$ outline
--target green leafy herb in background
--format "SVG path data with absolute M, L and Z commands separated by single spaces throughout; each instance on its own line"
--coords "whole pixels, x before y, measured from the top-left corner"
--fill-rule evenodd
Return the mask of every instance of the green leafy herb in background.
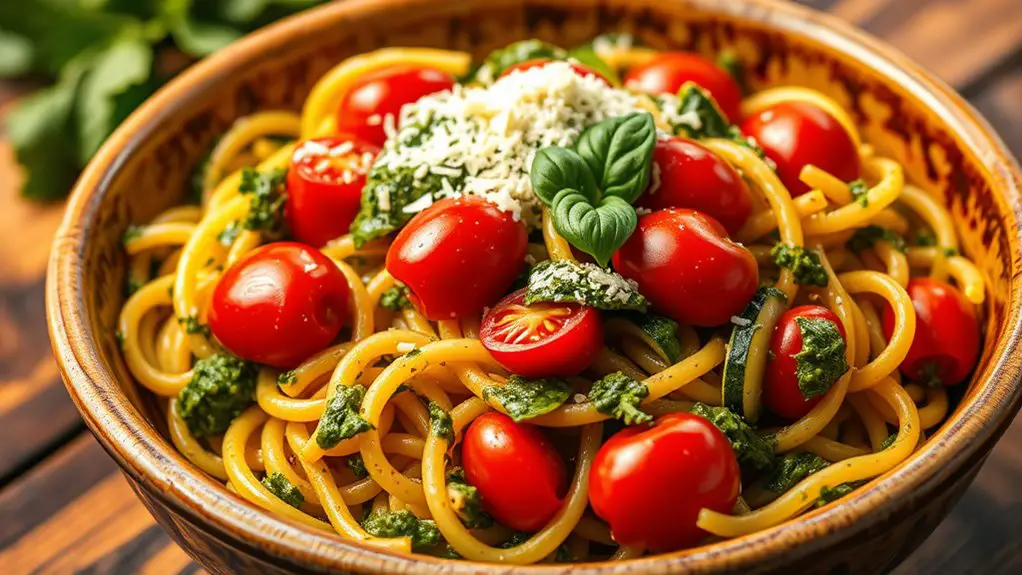
M 326 0 L 6 0 L 0 3 L 0 79 L 25 76 L 52 83 L 21 100 L 6 117 L 3 128 L 25 172 L 22 194 L 32 199 L 49 200 L 66 196 L 77 175 L 113 130 L 146 98 L 188 64 L 223 47 L 248 32 L 284 16 L 320 3 Z

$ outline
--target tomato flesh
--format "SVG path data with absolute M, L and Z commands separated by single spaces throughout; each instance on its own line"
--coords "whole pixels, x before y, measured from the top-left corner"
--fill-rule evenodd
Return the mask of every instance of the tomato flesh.
M 945 282 L 929 278 L 912 278 L 906 289 L 912 301 L 916 316 L 916 331 L 907 356 L 900 366 L 901 373 L 908 379 L 930 385 L 951 385 L 964 381 L 972 371 L 978 360 L 980 348 L 979 325 L 974 307 L 955 287 Z M 894 311 L 887 305 L 882 318 L 882 325 L 886 338 L 891 339 L 895 326 Z
M 725 116 L 732 122 L 737 122 L 740 117 L 741 91 L 737 83 L 729 73 L 712 61 L 695 54 L 680 52 L 666 52 L 658 55 L 647 62 L 633 67 L 628 72 L 625 78 L 625 86 L 630 90 L 653 94 L 677 94 L 685 82 L 693 82 L 709 92 Z
M 542 529 L 561 507 L 567 486 L 567 473 L 565 464 L 550 441 L 539 428 L 525 423 L 516 423 L 503 413 L 489 412 L 478 417 L 470 425 L 465 433 L 461 446 L 461 456 L 466 478 L 481 494 L 483 508 L 499 522 L 517 531 L 534 532 Z
M 735 234 L 747 220 L 751 210 L 750 194 L 746 185 L 736 170 L 721 158 L 702 145 L 692 140 L 677 136 L 658 140 L 652 157 L 659 174 L 658 181 L 651 181 L 650 186 L 637 202 L 640 207 L 655 210 L 671 208 L 689 208 L 700 211 L 712 217 L 722 224 L 729 234 Z
M 367 174 L 379 150 L 377 146 L 349 137 L 342 136 L 303 141 L 296 147 L 287 176 L 287 198 L 285 208 L 285 215 L 288 227 L 296 240 L 315 246 L 321 246 L 331 240 L 347 233 L 360 208 L 361 197 Z
M 535 68 L 540 68 L 556 61 L 550 59 L 542 58 L 538 58 L 516 64 L 504 70 L 501 74 L 501 78 L 509 75 L 514 72 L 526 71 Z M 580 63 L 568 61 L 567 62 L 573 71 L 580 77 L 593 76 L 601 81 L 608 86 L 612 85 L 608 79 L 597 71 Z
M 211 332 L 226 349 L 240 358 L 288 370 L 331 344 L 336 337 L 349 310 L 349 287 L 344 276 L 335 263 L 318 250 L 303 244 L 291 242 L 277 242 L 256 248 L 225 271 L 214 289 L 207 319 Z
M 524 300 L 526 290 L 522 289 L 506 297 L 484 315 L 480 330 L 480 339 L 496 361 L 511 372 L 524 377 L 565 376 L 576 375 L 590 366 L 603 345 L 603 330 L 599 312 L 593 308 L 573 303 L 538 303 L 526 306 Z
M 834 323 L 843 338 L 847 337 L 842 322 L 833 312 L 824 307 L 816 305 L 806 305 L 793 308 L 787 311 L 779 318 L 770 342 L 771 355 L 768 361 L 764 377 L 763 402 L 771 412 L 788 419 L 798 419 L 804 416 L 823 399 L 822 395 L 806 399 L 802 394 L 796 374 L 797 362 L 794 356 L 802 351 L 803 344 L 801 331 L 796 321 L 799 317 L 810 319 L 824 319 Z
M 396 124 L 402 107 L 425 96 L 452 88 L 456 80 L 451 75 L 438 69 L 408 65 L 395 65 L 374 71 L 360 78 L 343 96 L 337 115 L 337 133 L 348 134 L 381 148 L 387 139 L 385 128 L 388 114 Z
M 682 208 L 672 208 L 641 216 L 636 229 L 626 242 L 614 255 L 613 266 L 620 274 L 637 282 L 640 290 L 658 311 L 682 323 L 698 326 L 714 326 L 728 323 L 733 315 L 740 313 L 751 299 L 758 287 L 759 275 L 755 258 L 747 249 L 731 241 L 719 222 L 698 211 Z
M 478 196 L 442 199 L 418 214 L 401 230 L 388 250 L 386 261 L 387 271 L 410 288 L 409 298 L 428 319 L 435 321 L 459 317 L 477 312 L 497 301 L 512 285 L 524 265 L 527 247 L 527 234 L 523 224 L 514 220 L 511 214 L 500 210 L 493 204 Z
M 850 182 L 859 178 L 861 169 L 859 155 L 853 140 L 841 124 L 821 108 L 805 102 L 789 101 L 776 104 L 746 118 L 741 125 L 741 129 L 745 134 L 754 138 L 777 167 L 777 175 L 794 198 L 805 193 L 811 189 L 798 178 L 805 165 L 813 165 L 826 171 L 844 182 Z
M 614 539 L 620 544 L 661 552 L 686 548 L 698 544 L 707 534 L 696 525 L 700 510 L 705 508 L 724 513 L 732 512 L 740 491 L 740 469 L 732 448 L 725 436 L 706 419 L 687 413 L 676 413 L 657 418 L 651 427 L 637 426 L 626 428 L 610 438 L 596 454 L 590 476 L 589 499 L 595 513 L 609 523 Z

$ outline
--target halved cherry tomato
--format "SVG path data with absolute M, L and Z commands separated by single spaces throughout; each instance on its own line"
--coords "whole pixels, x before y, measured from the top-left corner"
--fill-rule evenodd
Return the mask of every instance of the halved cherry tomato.
M 427 95 L 452 88 L 456 80 L 451 75 L 438 69 L 405 65 L 395 65 L 368 73 L 353 84 L 344 96 L 337 112 L 337 132 L 351 135 L 381 148 L 386 140 L 384 124 L 389 113 L 397 121 L 402 107 Z
M 430 320 L 450 319 L 477 312 L 498 300 L 511 286 L 523 267 L 527 248 L 527 233 L 523 224 L 514 220 L 511 214 L 500 210 L 493 204 L 478 196 L 465 196 L 457 199 L 449 198 L 440 200 L 416 215 L 398 234 L 387 253 L 386 268 L 396 278 L 408 286 L 412 303 Z
M 851 137 L 839 122 L 819 107 L 805 102 L 790 101 L 776 104 L 746 118 L 741 125 L 741 129 L 745 134 L 754 138 L 764 150 L 767 156 L 776 163 L 778 176 L 794 198 L 805 193 L 811 189 L 798 178 L 803 167 L 810 164 L 822 169 L 845 182 L 850 182 L 860 177 L 860 163 L 858 151 Z
M 513 373 L 526 377 L 561 376 L 575 375 L 589 367 L 602 347 L 603 331 L 598 310 L 573 303 L 538 303 L 526 306 L 524 300 L 526 290 L 522 289 L 506 297 L 489 310 L 483 318 L 479 334 L 480 340 L 497 362 Z
M 740 469 L 733 450 L 726 437 L 705 418 L 686 413 L 674 413 L 657 418 L 651 427 L 637 426 L 628 427 L 610 438 L 596 454 L 590 475 L 589 499 L 595 513 L 609 524 L 613 537 L 619 544 L 663 552 L 690 547 L 700 542 L 707 534 L 696 525 L 700 510 L 705 508 L 724 513 L 732 512 L 740 491 Z
M 467 481 L 477 488 L 481 496 L 483 508 L 499 522 L 517 531 L 532 532 L 540 530 L 560 508 L 567 488 L 567 475 L 565 463 L 549 440 L 539 428 L 525 423 L 516 423 L 505 414 L 490 412 L 477 417 L 470 425 L 465 433 L 461 446 L 461 459 Z
M 625 78 L 625 86 L 630 90 L 653 94 L 676 94 L 686 82 L 693 82 L 708 91 L 726 117 L 732 122 L 737 122 L 740 117 L 741 90 L 732 76 L 725 70 L 710 60 L 695 54 L 680 52 L 666 52 L 658 55 L 647 62 L 635 66 L 629 70 Z
M 816 305 L 803 305 L 788 310 L 779 318 L 770 342 L 770 357 L 767 364 L 764 378 L 763 399 L 765 405 L 772 412 L 784 418 L 797 419 L 807 414 L 825 396 L 821 395 L 806 399 L 802 394 L 796 375 L 797 361 L 795 356 L 802 351 L 803 344 L 802 333 L 795 319 L 800 318 L 828 320 L 835 324 L 843 339 L 847 337 L 842 322 L 833 312 L 824 307 Z
M 502 72 L 500 77 L 504 77 L 516 71 L 525 71 L 534 68 L 542 67 L 555 61 L 550 59 L 542 58 L 537 58 L 516 64 L 506 69 Z M 589 67 L 577 62 L 572 62 L 567 62 L 574 72 L 580 77 L 593 76 L 602 81 L 608 86 L 611 86 L 611 82 L 599 72 Z
M 672 208 L 691 208 L 702 212 L 718 220 L 730 234 L 736 233 L 746 221 L 751 210 L 750 194 L 746 185 L 736 170 L 718 156 L 697 142 L 682 137 L 671 137 L 656 141 L 653 157 L 659 176 L 658 181 L 651 181 L 650 186 L 637 202 L 638 206 L 653 210 Z
M 901 373 L 911 380 L 930 385 L 941 385 L 948 386 L 964 381 L 976 365 L 980 349 L 979 325 L 974 307 L 955 287 L 945 282 L 928 278 L 913 278 L 908 282 L 907 291 L 912 300 L 916 316 L 916 328 L 914 337 L 907 356 L 900 366 Z M 895 319 L 893 311 L 888 305 L 881 320 L 885 336 L 889 339 L 893 334 Z
M 620 274 L 637 282 L 640 290 L 658 311 L 682 323 L 698 326 L 715 326 L 727 323 L 732 316 L 741 312 L 753 296 L 758 286 L 758 267 L 754 256 L 744 247 L 731 241 L 722 225 L 709 216 L 691 209 L 672 208 L 641 216 L 635 231 L 613 257 L 613 266 Z
M 288 226 L 295 239 L 314 246 L 321 246 L 330 240 L 348 233 L 349 227 L 359 210 L 362 191 L 368 171 L 380 149 L 374 145 L 346 136 L 338 136 L 301 142 L 294 151 L 287 177 L 287 196 L 285 214 Z
M 315 353 L 327 347 L 336 337 L 349 310 L 349 289 L 346 279 L 335 263 L 317 249 L 296 242 L 276 242 L 255 249 L 226 270 L 215 287 L 208 315 L 208 322 L 211 332 L 222 345 L 238 357 L 284 369 L 292 368 Z

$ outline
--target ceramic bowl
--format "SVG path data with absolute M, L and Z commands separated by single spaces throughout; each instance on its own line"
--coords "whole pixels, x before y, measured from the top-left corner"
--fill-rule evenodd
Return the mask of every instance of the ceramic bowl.
M 625 562 L 515 568 L 514 573 L 631 574 L 645 573 L 876 572 L 892 567 L 920 544 L 961 496 L 1019 407 L 1022 282 L 1019 224 L 1022 217 L 1019 168 L 989 126 L 955 92 L 887 46 L 837 20 L 795 5 L 754 0 L 448 0 L 349 0 L 318 8 L 260 31 L 186 71 L 145 104 L 105 144 L 77 184 L 53 250 L 47 285 L 49 329 L 65 382 L 90 429 L 125 472 L 135 492 L 161 524 L 189 554 L 214 573 L 279 573 L 299 571 L 374 573 L 509 573 L 509 567 L 386 553 L 275 517 L 234 495 L 189 464 L 161 434 L 147 395 L 139 390 L 120 360 L 114 327 L 122 299 L 126 262 L 120 239 L 130 222 L 143 222 L 184 199 L 188 176 L 215 138 L 237 118 L 267 107 L 298 110 L 314 82 L 329 68 L 349 56 L 384 46 L 428 46 L 466 50 L 479 57 L 512 41 L 534 37 L 569 46 L 609 31 L 628 32 L 653 48 L 694 50 L 710 55 L 724 48 L 736 49 L 748 66 L 754 88 L 786 84 L 805 85 L 825 92 L 850 110 L 868 142 L 905 165 L 907 176 L 937 196 L 953 213 L 965 251 L 986 274 L 985 343 L 980 365 L 958 407 L 912 458 L 837 503 L 755 534 L 686 551 Z

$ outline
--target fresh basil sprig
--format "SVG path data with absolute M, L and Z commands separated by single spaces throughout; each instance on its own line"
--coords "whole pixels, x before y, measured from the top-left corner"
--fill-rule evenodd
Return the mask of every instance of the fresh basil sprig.
M 587 128 L 581 135 L 574 148 L 547 147 L 538 151 L 533 163 L 530 176 L 535 193 L 550 208 L 555 228 L 570 244 L 594 257 L 601 266 L 606 266 L 612 254 L 626 241 L 637 225 L 637 216 L 631 203 L 637 199 L 648 185 L 656 136 L 656 129 L 651 113 L 641 112 L 605 120 Z

